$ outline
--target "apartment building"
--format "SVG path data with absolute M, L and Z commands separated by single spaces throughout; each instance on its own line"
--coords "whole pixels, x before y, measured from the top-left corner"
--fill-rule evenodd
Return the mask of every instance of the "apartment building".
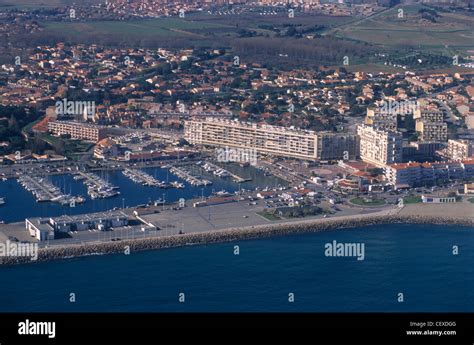
M 321 160 L 349 160 L 357 158 L 359 154 L 359 137 L 354 134 L 323 132 L 319 132 L 317 135 L 317 157 Z
M 443 122 L 432 122 L 428 120 L 424 120 L 418 119 L 416 122 L 416 130 L 419 134 L 419 141 L 424 142 L 447 142 L 447 123 Z
M 317 159 L 317 136 L 315 132 L 262 124 L 243 122 L 232 120 L 213 118 L 209 118 L 202 119 L 196 119 L 185 121 L 185 138 L 191 143 L 201 145 L 206 145 L 219 147 L 252 148 L 256 149 L 258 153 L 271 154 L 271 155 L 304 159 L 311 160 Z
M 422 178 L 421 163 L 411 163 L 397 163 L 388 165 L 384 168 L 384 172 L 386 181 L 392 184 L 398 188 L 410 187 L 417 186 L 421 185 L 423 180 Z
M 466 160 L 459 162 L 445 162 L 423 163 L 416 163 L 412 162 L 408 163 L 398 163 L 387 165 L 384 169 L 385 178 L 388 183 L 393 184 L 396 188 L 415 187 L 425 185 L 434 185 L 440 181 L 458 180 L 474 178 L 474 160 Z
M 402 137 L 401 133 L 381 130 L 365 125 L 359 125 L 357 128 L 357 133 L 360 138 L 360 158 L 365 162 L 373 164 L 382 167 L 388 164 L 396 163 L 402 161 Z
M 438 151 L 444 147 L 444 143 L 434 142 L 411 142 L 403 147 L 402 155 L 404 162 L 417 161 L 432 161 L 436 156 Z
M 422 120 L 432 122 L 443 122 L 444 116 L 443 112 L 437 109 L 416 109 L 413 114 L 414 121 L 415 120 Z
M 107 136 L 107 132 L 106 128 L 99 126 L 90 124 L 82 123 L 71 121 L 52 121 L 48 123 L 48 129 L 51 134 L 57 136 L 66 135 L 70 135 L 71 139 L 82 140 L 94 142 L 97 142 L 103 139 Z
M 397 113 L 388 111 L 383 111 L 379 108 L 367 108 L 367 114 L 364 121 L 365 124 L 381 130 L 392 131 L 397 131 Z
M 474 142 L 470 140 L 453 140 L 448 140 L 448 144 L 446 152 L 447 156 L 450 160 L 457 161 L 464 160 L 474 155 Z

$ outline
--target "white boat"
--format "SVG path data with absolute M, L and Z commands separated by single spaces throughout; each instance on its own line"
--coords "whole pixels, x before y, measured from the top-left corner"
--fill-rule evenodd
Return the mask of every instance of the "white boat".
M 5 198 L 1 197 L 0 200 L 0 206 L 4 205 L 6 203 Z
M 177 181 L 174 181 L 170 183 L 172 187 L 173 186 L 174 188 L 178 188 L 180 189 L 185 188 L 184 184 Z

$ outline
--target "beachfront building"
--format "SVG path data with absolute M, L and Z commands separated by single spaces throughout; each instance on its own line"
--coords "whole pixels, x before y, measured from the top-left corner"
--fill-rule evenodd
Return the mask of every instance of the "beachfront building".
M 57 136 L 65 135 L 69 135 L 72 139 L 89 141 L 93 142 L 97 142 L 103 139 L 107 136 L 107 129 L 103 127 L 91 124 L 72 121 L 50 121 L 48 124 L 48 129 L 51 134 Z
M 357 128 L 357 133 L 360 138 L 360 158 L 365 162 L 373 164 L 380 167 L 384 167 L 387 164 L 397 163 L 402 161 L 402 137 L 401 133 L 381 130 L 365 125 L 359 125 Z
M 384 169 L 385 178 L 387 182 L 397 188 L 415 187 L 425 185 L 436 185 L 437 183 L 456 180 L 470 179 L 474 178 L 474 160 L 466 160 L 461 162 L 444 162 L 422 163 L 411 162 L 409 163 L 399 163 L 387 165 Z
M 185 121 L 185 139 L 193 144 L 218 147 L 224 147 L 250 149 L 255 149 L 258 153 L 268 154 L 279 156 L 312 160 L 317 159 L 317 136 L 315 132 L 290 128 L 261 124 L 214 118 L 208 118 L 202 119 L 196 119 Z
M 456 201 L 456 197 L 440 196 L 422 195 L 422 199 L 421 197 L 423 203 L 455 203 Z
M 395 163 L 397 164 L 387 165 L 384 170 L 386 181 L 398 188 L 405 188 L 407 187 L 418 186 L 422 184 L 422 178 L 421 163 Z

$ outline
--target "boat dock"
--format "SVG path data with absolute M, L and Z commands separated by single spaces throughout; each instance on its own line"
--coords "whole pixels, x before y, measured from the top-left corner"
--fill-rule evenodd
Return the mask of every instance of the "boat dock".
M 127 168 L 122 171 L 123 175 L 127 177 L 131 180 L 136 183 L 139 183 L 146 186 L 158 186 L 162 183 L 161 182 L 157 180 L 152 176 L 140 170 L 134 169 L 129 169 Z
M 136 169 L 130 169 L 126 168 L 126 169 L 122 171 L 122 174 L 127 177 L 135 183 L 139 183 L 145 186 L 149 186 L 163 188 L 172 188 L 170 187 L 179 188 L 185 188 L 184 184 L 177 181 L 174 181 L 170 183 L 163 181 L 159 181 L 149 174 L 143 171 Z
M 98 176 L 92 173 L 78 172 L 76 176 L 82 176 L 83 183 L 87 186 L 88 190 L 88 194 L 92 199 L 103 198 L 107 198 L 115 196 L 121 194 L 115 189 L 119 188 L 103 180 L 103 179 Z
M 250 178 L 244 178 L 233 173 L 217 165 L 210 162 L 205 162 L 202 166 L 203 169 L 208 172 L 212 172 L 215 176 L 222 177 L 232 177 L 232 178 L 235 182 L 240 183 L 247 182 L 253 180 Z
M 70 205 L 72 208 L 76 203 L 80 203 L 85 201 L 83 197 L 77 196 L 77 197 L 62 193 L 60 189 L 56 187 L 51 183 L 44 178 L 36 176 L 23 175 L 18 178 L 19 183 L 27 190 L 31 192 L 35 197 L 37 202 L 46 202 L 50 201 L 59 203 L 63 205 Z
M 171 167 L 169 171 L 173 174 L 185 180 L 189 183 L 194 186 L 204 186 L 212 184 L 212 182 L 208 180 L 202 179 L 192 175 L 191 173 L 184 169 L 175 167 Z

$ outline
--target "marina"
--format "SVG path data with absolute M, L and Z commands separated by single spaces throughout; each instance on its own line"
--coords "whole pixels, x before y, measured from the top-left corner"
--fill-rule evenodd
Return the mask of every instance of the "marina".
M 182 168 L 172 167 L 168 171 L 182 179 L 194 186 L 206 186 L 212 184 L 212 182 L 208 180 L 204 179 L 201 179 L 200 177 L 192 175 L 190 172 Z
M 37 176 L 22 175 L 18 178 L 18 182 L 28 191 L 32 193 L 36 199 L 37 202 L 54 202 L 58 203 L 62 205 L 68 205 L 74 208 L 76 204 L 82 203 L 86 200 L 80 196 L 72 196 L 69 194 L 65 194 L 61 192 L 60 188 L 56 187 L 45 178 Z
M 248 182 L 252 180 L 251 178 L 245 178 L 240 176 L 214 164 L 210 162 L 206 162 L 200 167 L 203 169 L 207 172 L 212 173 L 216 176 L 223 178 L 230 177 L 237 183 L 241 183 Z
M 178 177 L 169 176 L 170 185 L 175 179 L 182 187 L 161 189 L 146 186 L 134 182 L 127 177 L 119 169 L 98 170 L 93 172 L 103 180 L 114 186 L 119 187 L 120 195 L 115 197 L 90 199 L 88 195 L 87 179 L 84 174 L 80 174 L 76 171 L 70 173 L 49 175 L 47 179 L 54 185 L 72 195 L 82 195 L 86 201 L 73 207 L 65 207 L 58 203 L 52 202 L 36 202 L 36 198 L 20 185 L 18 178 L 12 178 L 0 183 L 0 196 L 8 196 L 6 204 L 0 207 L 0 221 L 11 222 L 22 221 L 27 217 L 44 217 L 90 213 L 110 210 L 114 208 L 125 208 L 143 204 L 152 204 L 156 199 L 161 206 L 160 198 L 168 203 L 176 202 L 181 198 L 187 199 L 211 196 L 214 192 L 224 190 L 233 193 L 240 190 L 252 190 L 260 186 L 267 186 L 271 188 L 282 186 L 283 181 L 273 177 L 264 177 L 262 172 L 252 167 L 243 168 L 237 165 L 225 166 L 228 171 L 231 167 L 237 175 L 252 177 L 252 181 L 237 185 L 231 178 L 224 179 L 202 171 L 200 167 L 193 164 L 185 167 L 193 175 L 212 181 L 212 184 L 195 186 Z M 157 167 L 144 167 L 140 169 L 160 181 L 166 181 L 169 174 L 168 170 Z M 20 209 L 19 205 L 23 205 Z
M 185 188 L 184 184 L 177 181 L 174 181 L 170 183 L 166 181 L 160 181 L 156 179 L 151 175 L 143 171 L 136 169 L 127 169 L 122 170 L 122 174 L 127 177 L 134 182 L 147 186 L 163 188 Z
M 92 173 L 78 172 L 77 176 L 81 176 L 84 184 L 87 186 L 87 193 L 91 199 L 97 199 L 110 198 L 119 195 L 121 192 L 117 191 L 118 187 L 115 186 L 96 175 Z

